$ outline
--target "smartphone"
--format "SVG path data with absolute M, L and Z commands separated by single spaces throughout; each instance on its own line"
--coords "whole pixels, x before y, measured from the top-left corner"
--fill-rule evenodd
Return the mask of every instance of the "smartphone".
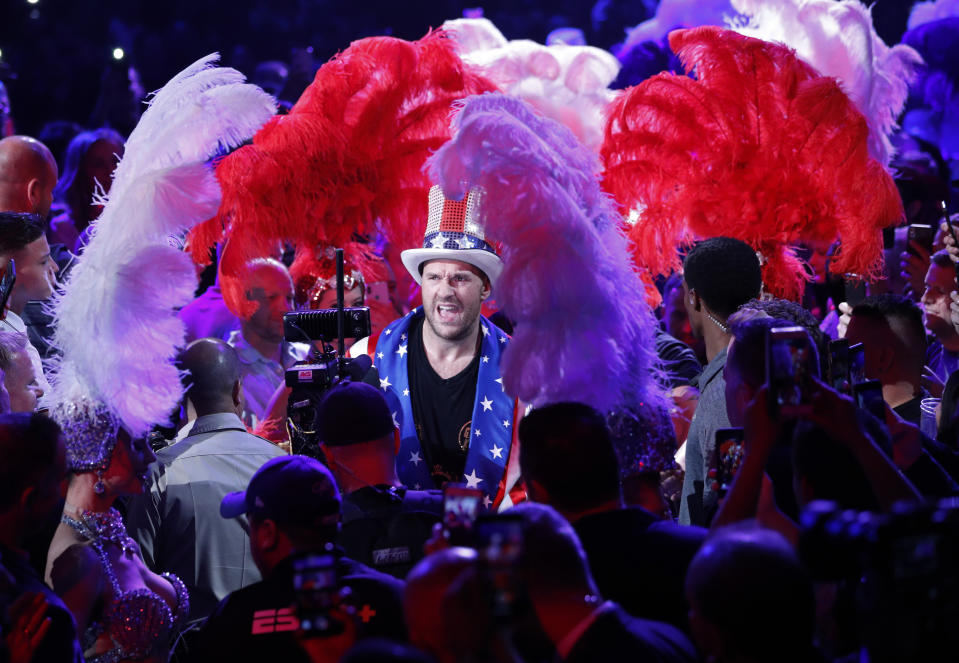
M 0 319 L 5 318 L 7 304 L 16 280 L 16 276 L 15 261 L 11 258 L 7 266 L 0 274 Z
M 444 533 L 451 545 L 471 547 L 474 545 L 474 525 L 478 516 L 483 495 L 481 490 L 474 488 L 469 488 L 462 484 L 447 484 L 444 488 L 443 496 L 444 504 Z
M 959 238 L 957 235 L 949 214 L 946 201 L 942 200 L 939 205 L 942 221 L 946 226 L 948 234 L 951 236 L 956 247 L 959 247 Z M 957 283 L 959 283 L 959 261 L 954 264 L 955 275 Z
M 518 573 L 518 563 L 523 552 L 524 524 L 521 516 L 506 514 L 480 516 L 476 521 L 476 546 L 484 579 L 490 590 L 491 607 L 494 618 L 508 623 L 516 613 L 516 606 L 522 593 Z
M 801 326 L 768 329 L 767 333 L 766 354 L 766 375 L 769 388 L 769 400 L 772 415 L 792 418 L 808 415 L 811 411 L 811 405 L 808 397 L 811 378 L 807 368 L 812 350 L 809 334 Z
M 716 430 L 712 469 L 716 469 L 712 488 L 721 498 L 727 493 L 742 463 L 744 452 L 744 428 L 727 428 Z
M 337 554 L 331 543 L 324 550 L 299 553 L 293 557 L 293 583 L 299 627 L 307 636 L 320 637 L 336 635 L 343 632 L 345 625 L 329 614 L 335 603 L 335 598 L 339 588 L 339 580 L 337 574 Z
M 925 248 L 931 253 L 936 234 L 936 230 L 933 226 L 926 224 L 909 224 L 907 231 L 907 251 L 916 255 L 909 242 L 914 241 Z
M 863 382 L 855 384 L 853 388 L 857 405 L 859 408 L 869 412 L 881 422 L 885 422 L 885 407 L 882 392 L 882 385 L 880 381 L 876 380 L 867 380 Z
M 850 385 L 852 385 L 866 381 L 864 363 L 864 345 L 860 343 L 849 347 L 848 355 L 849 369 L 849 377 Z
M 844 277 L 844 291 L 843 300 L 852 307 L 855 307 L 865 299 L 867 295 L 865 281 L 857 275 L 853 274 L 846 274 Z
M 829 343 L 829 382 L 832 387 L 841 393 L 851 395 L 851 388 L 849 354 L 850 348 L 848 339 L 837 339 Z

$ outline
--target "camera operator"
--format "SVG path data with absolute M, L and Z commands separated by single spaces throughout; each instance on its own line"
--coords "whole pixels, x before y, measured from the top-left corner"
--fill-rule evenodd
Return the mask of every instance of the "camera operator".
M 302 620 L 292 607 L 299 599 L 294 584 L 294 561 L 298 553 L 325 552 L 338 536 L 340 519 L 340 496 L 330 471 L 318 461 L 305 456 L 293 455 L 270 460 L 256 472 L 245 491 L 229 494 L 221 501 L 220 512 L 224 518 L 235 518 L 245 514 L 249 518 L 251 552 L 264 580 L 232 593 L 221 602 L 198 634 L 196 645 L 190 652 L 190 660 L 199 662 L 214 661 L 249 662 L 280 661 L 291 663 L 310 660 L 296 639 Z M 344 556 L 337 555 L 335 564 L 336 590 L 351 589 L 344 601 L 356 609 L 358 637 L 384 637 L 405 640 L 405 630 L 402 614 L 403 583 Z
M 423 557 L 423 546 L 431 534 L 433 525 L 441 520 L 443 511 L 442 492 L 437 490 L 419 491 L 409 490 L 399 482 L 395 466 L 398 443 L 392 416 L 380 390 L 366 383 L 342 381 L 327 392 L 317 411 L 317 434 L 330 469 L 343 494 L 342 507 L 342 528 L 339 541 L 349 556 L 376 569 L 402 579 L 417 561 Z

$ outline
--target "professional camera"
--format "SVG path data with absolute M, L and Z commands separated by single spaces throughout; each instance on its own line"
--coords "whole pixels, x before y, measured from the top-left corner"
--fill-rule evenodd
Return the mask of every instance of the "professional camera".
M 859 643 L 868 653 L 870 662 L 923 660 L 936 654 L 959 650 L 959 630 L 955 626 L 959 617 L 959 500 L 951 499 L 935 503 L 899 503 L 890 514 L 842 511 L 833 502 L 814 502 L 802 513 L 799 555 L 816 580 L 835 581 L 853 592 Z
M 292 452 L 323 459 L 314 432 L 317 407 L 326 391 L 343 379 L 362 380 L 372 366 L 372 360 L 366 355 L 351 359 L 345 356 L 345 338 L 366 338 L 372 333 L 368 307 L 343 308 L 343 250 L 336 248 L 337 286 L 337 308 L 291 312 L 284 315 L 284 337 L 288 342 L 305 341 L 314 345 L 307 359 L 292 366 L 285 373 L 285 384 L 292 389 L 287 405 L 287 416 Z M 329 344 L 335 339 L 338 343 L 338 350 Z

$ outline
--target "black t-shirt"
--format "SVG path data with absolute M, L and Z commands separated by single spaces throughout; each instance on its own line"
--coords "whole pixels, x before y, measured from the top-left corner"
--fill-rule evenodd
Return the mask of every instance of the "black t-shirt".
M 431 367 L 423 345 L 422 330 L 424 321 L 421 317 L 410 324 L 408 350 L 408 371 L 414 422 L 423 453 L 437 489 L 449 482 L 457 482 L 462 480 L 470 437 L 472 418 L 480 360 L 479 353 L 465 369 L 451 378 L 443 379 Z

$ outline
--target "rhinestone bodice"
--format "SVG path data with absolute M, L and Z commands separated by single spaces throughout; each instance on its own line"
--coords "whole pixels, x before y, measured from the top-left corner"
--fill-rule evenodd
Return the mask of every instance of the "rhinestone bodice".
M 115 543 L 126 553 L 135 551 L 135 544 L 126 534 L 119 513 L 112 509 L 106 515 L 81 512 L 78 520 L 63 514 L 62 520 L 91 542 L 101 561 L 104 572 L 113 590 L 110 602 L 99 619 L 91 622 L 83 635 L 84 648 L 89 648 L 105 632 L 114 645 L 113 649 L 89 658 L 87 663 L 114 663 L 121 660 L 135 660 L 147 658 L 158 644 L 170 642 L 189 612 L 188 592 L 181 580 L 173 574 L 164 573 L 163 577 L 173 586 L 176 594 L 176 608 L 172 611 L 164 599 L 148 588 L 139 588 L 125 592 L 120 584 L 104 543 Z

